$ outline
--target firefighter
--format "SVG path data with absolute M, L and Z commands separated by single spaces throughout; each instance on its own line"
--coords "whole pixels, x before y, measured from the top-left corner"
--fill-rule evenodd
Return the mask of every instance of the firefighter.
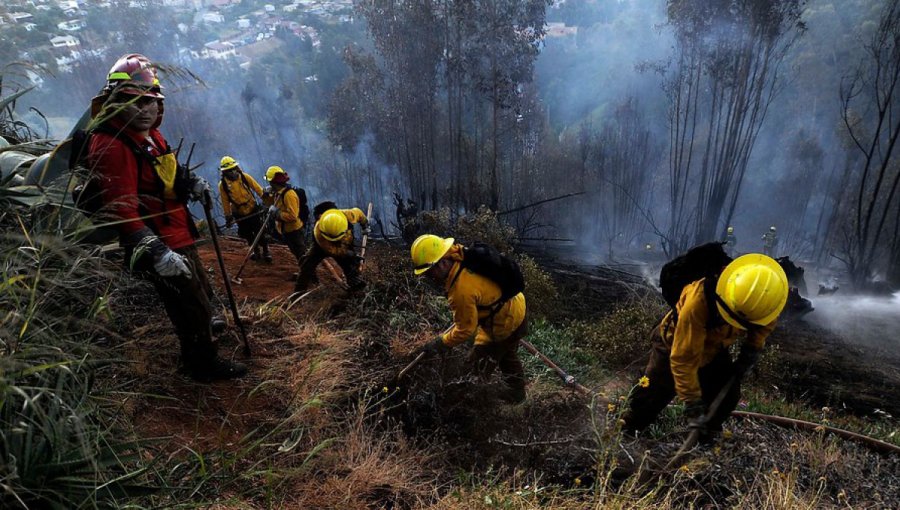
M 246 366 L 217 357 L 217 345 L 212 341 L 212 291 L 194 242 L 197 232 L 187 206 L 188 199 L 209 200 L 209 184 L 177 163 L 176 156 L 158 129 L 163 119 L 163 95 L 154 66 L 144 55 L 130 54 L 119 59 L 108 72 L 106 85 L 92 101 L 91 113 L 95 123 L 88 142 L 87 160 L 97 176 L 105 212 L 117 220 L 121 246 L 126 250 L 125 260 L 135 272 L 145 276 L 152 282 L 176 331 L 181 347 L 181 359 L 192 378 L 203 381 L 241 377 L 246 371 Z
M 263 189 L 252 176 L 242 171 L 237 161 L 230 156 L 224 156 L 221 160 L 219 168 L 221 172 L 222 178 L 219 183 L 220 198 L 226 222 L 226 228 L 230 227 L 236 222 L 238 226 L 238 235 L 246 241 L 248 245 L 252 244 L 260 230 L 265 228 L 262 208 L 257 200 L 263 198 Z M 265 262 L 273 262 L 265 232 L 263 233 L 250 257 L 252 261 L 262 258 Z
M 527 333 L 526 307 L 524 294 L 520 292 L 506 302 L 500 302 L 501 292 L 500 285 L 486 276 L 474 272 L 461 266 L 464 255 L 463 246 L 455 243 L 453 238 L 443 238 L 425 233 L 412 243 L 411 256 L 416 276 L 423 274 L 445 289 L 454 320 L 453 328 L 428 343 L 421 349 L 428 354 L 433 355 L 445 352 L 456 346 L 471 340 L 475 342 L 468 359 L 477 373 L 486 378 L 492 373 L 495 367 L 500 369 L 506 387 L 499 397 L 511 403 L 520 403 L 526 398 L 524 369 L 517 353 L 520 342 Z
M 776 230 L 776 228 L 773 224 L 769 229 L 761 238 L 763 242 L 763 250 L 764 254 L 770 257 L 775 257 L 777 246 L 778 240 Z
M 724 241 L 724 249 L 727 254 L 731 257 L 735 256 L 734 255 L 736 243 L 736 237 L 734 234 L 734 226 L 728 226 L 726 230 L 726 235 Z
M 645 373 L 631 394 L 629 409 L 623 418 L 623 430 L 632 433 L 646 429 L 676 394 L 685 404 L 685 414 L 691 427 L 700 429 L 702 442 L 709 442 L 721 431 L 723 422 L 735 408 L 740 398 L 740 376 L 755 364 L 785 305 L 788 293 L 788 283 L 784 272 L 775 260 L 761 254 L 747 254 L 736 259 L 726 266 L 716 282 L 707 282 L 705 278 L 684 286 L 675 309 L 667 314 L 651 334 L 652 349 Z M 708 407 L 732 378 L 736 378 L 716 412 L 707 420 Z M 746 333 L 737 360 L 733 362 L 728 349 L 741 333 Z
M 303 233 L 304 222 L 302 218 L 302 211 L 306 209 L 306 194 L 301 190 L 295 189 L 288 184 L 289 176 L 280 166 L 270 166 L 267 170 L 265 177 L 270 184 L 272 204 L 269 208 L 269 214 L 275 218 L 276 230 L 282 237 L 291 252 L 296 258 L 299 266 L 305 250 L 305 241 Z M 269 197 L 263 197 L 264 202 Z
M 316 222 L 313 231 L 314 241 L 301 261 L 300 270 L 295 287 L 295 292 L 304 292 L 315 279 L 316 268 L 325 258 L 330 257 L 336 261 L 344 273 L 350 290 L 361 290 L 367 284 L 359 277 L 361 260 L 354 250 L 354 235 L 352 225 L 359 224 L 365 234 L 369 234 L 369 222 L 363 211 L 359 208 L 345 209 L 338 209 L 333 202 L 325 202 L 316 206 L 313 212 L 313 216 Z

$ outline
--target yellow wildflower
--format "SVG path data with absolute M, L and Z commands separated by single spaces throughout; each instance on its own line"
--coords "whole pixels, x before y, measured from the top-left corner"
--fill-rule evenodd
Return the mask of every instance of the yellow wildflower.
M 690 468 L 686 465 L 682 465 L 679 469 L 681 472 L 689 474 L 691 472 Z
M 389 392 L 389 388 L 386 386 L 384 387 L 383 387 L 382 391 L 383 393 L 387 393 Z
M 612 403 L 608 403 L 607 408 L 609 413 L 610 412 L 614 412 L 616 409 L 616 404 Z
M 574 481 L 574 483 L 576 486 L 580 486 L 582 482 L 582 480 L 580 478 L 576 477 Z
M 724 439 L 730 439 L 733 437 L 733 433 L 731 430 L 725 429 L 722 433 Z
M 624 395 L 620 395 L 618 398 L 620 401 L 625 402 L 627 399 L 628 398 Z
M 650 382 L 649 378 L 646 376 L 642 376 L 639 380 L 638 385 L 643 388 L 647 388 L 649 386 Z

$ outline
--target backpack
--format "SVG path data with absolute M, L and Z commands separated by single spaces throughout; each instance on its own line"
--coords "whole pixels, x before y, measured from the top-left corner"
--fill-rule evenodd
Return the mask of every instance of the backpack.
M 293 188 L 298 195 L 299 205 L 299 212 L 298 216 L 304 225 L 308 224 L 310 214 L 310 210 L 308 205 L 307 197 L 304 188 Z
M 496 313 L 503 304 L 525 290 L 525 283 L 524 276 L 517 262 L 511 258 L 504 255 L 491 246 L 483 243 L 475 243 L 470 247 L 464 248 L 463 255 L 462 268 L 467 269 L 492 281 L 500 287 L 501 295 L 497 302 L 489 306 L 492 310 L 492 314 Z
M 659 282 L 662 294 L 666 302 L 674 312 L 683 290 L 686 285 L 701 279 L 706 278 L 705 290 L 708 304 L 711 311 L 716 311 L 714 295 L 710 295 L 710 291 L 715 294 L 715 284 L 721 271 L 733 259 L 725 253 L 722 242 L 711 242 L 693 247 L 685 253 L 666 263 L 661 269 Z M 710 319 L 718 315 L 711 313 Z

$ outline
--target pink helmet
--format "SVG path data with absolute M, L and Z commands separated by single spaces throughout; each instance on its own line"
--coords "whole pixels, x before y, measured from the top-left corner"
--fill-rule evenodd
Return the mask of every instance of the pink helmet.
M 140 54 L 129 54 L 118 59 L 108 72 L 107 83 L 104 89 L 105 93 L 119 92 L 139 96 L 147 96 L 160 99 L 164 99 L 155 66 L 148 58 Z

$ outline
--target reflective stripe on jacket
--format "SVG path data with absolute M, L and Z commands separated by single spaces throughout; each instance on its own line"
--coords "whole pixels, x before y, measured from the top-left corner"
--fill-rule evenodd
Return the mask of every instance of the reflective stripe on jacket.
M 497 303 L 501 295 L 501 289 L 497 284 L 488 278 L 463 268 L 461 263 L 463 258 L 462 244 L 453 246 L 445 257 L 455 261 L 449 273 L 445 286 L 450 307 L 453 313 L 454 325 L 450 331 L 443 335 L 443 342 L 449 346 L 455 346 L 470 340 L 479 345 L 507 339 L 523 322 L 526 310 L 525 296 L 520 292 L 501 306 L 499 310 L 492 314 L 492 305 Z
M 349 228 L 339 240 L 333 241 L 327 239 L 322 235 L 319 222 L 317 222 L 314 229 L 314 237 L 317 244 L 327 253 L 331 256 L 345 256 L 348 250 L 352 249 L 354 245 L 353 229 Z M 366 220 L 365 212 L 358 208 L 339 210 L 346 216 L 349 226 Z
M 707 330 L 709 319 L 709 310 L 704 290 L 704 278 L 685 286 L 676 307 L 678 317 L 673 328 L 673 315 L 671 311 L 665 316 L 659 326 L 660 335 L 665 343 L 670 349 L 670 363 L 677 395 L 686 402 L 700 399 L 702 394 L 698 376 L 698 370 L 712 361 L 719 351 L 729 347 L 743 331 L 733 327 L 724 321 Z M 772 323 L 748 332 L 745 341 L 757 349 L 762 349 L 767 338 L 773 330 L 776 323 Z

